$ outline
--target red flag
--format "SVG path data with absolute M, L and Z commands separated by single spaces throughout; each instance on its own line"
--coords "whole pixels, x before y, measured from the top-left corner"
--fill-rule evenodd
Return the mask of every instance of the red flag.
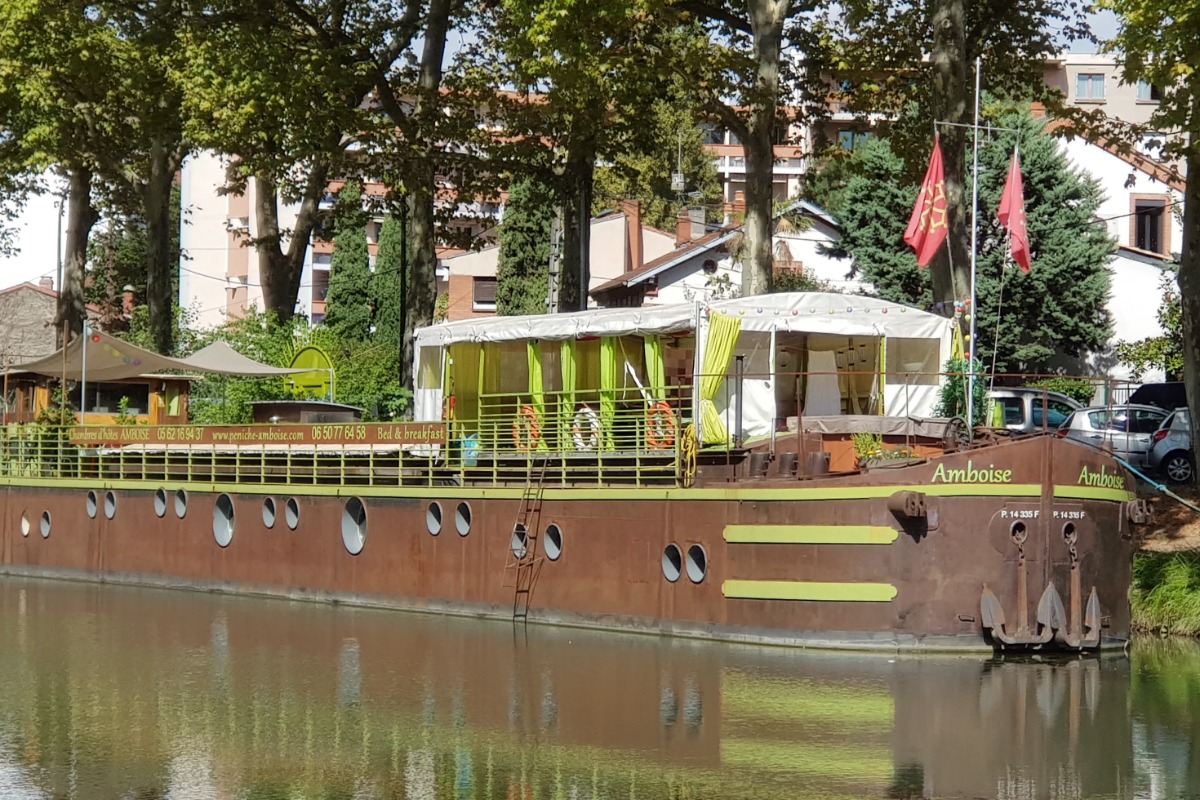
M 915 250 L 919 267 L 925 268 L 948 236 L 947 217 L 947 203 L 945 189 L 943 160 L 939 140 L 935 135 L 935 142 L 928 169 L 903 240 Z
M 1023 192 L 1023 180 L 1021 172 L 1018 152 L 1015 148 L 999 207 L 998 216 L 1001 223 L 1009 232 L 1012 257 L 1027 275 L 1031 270 L 1031 252 L 1028 234 Z

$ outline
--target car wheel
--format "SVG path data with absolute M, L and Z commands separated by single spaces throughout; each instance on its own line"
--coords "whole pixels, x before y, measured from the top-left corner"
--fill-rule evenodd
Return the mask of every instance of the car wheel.
M 1162 464 L 1163 471 L 1170 482 L 1177 484 L 1191 483 L 1194 476 L 1194 465 L 1192 456 L 1188 453 L 1183 451 L 1175 451 L 1164 458 Z

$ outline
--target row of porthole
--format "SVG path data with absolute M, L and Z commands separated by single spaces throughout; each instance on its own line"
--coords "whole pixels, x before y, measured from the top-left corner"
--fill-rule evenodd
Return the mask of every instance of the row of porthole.
M 685 570 L 690 581 L 696 584 L 703 582 L 707 573 L 708 564 L 706 551 L 700 544 L 693 544 L 687 549 L 686 560 L 679 546 L 671 542 L 664 550 L 662 561 L 662 571 L 665 578 L 672 583 L 677 582 Z
M 50 512 L 47 510 L 42 513 L 39 525 L 39 530 L 43 539 L 47 539 L 50 536 L 52 520 Z M 22 535 L 26 537 L 30 535 L 32 528 L 31 522 L 26 514 L 22 513 L 20 524 Z

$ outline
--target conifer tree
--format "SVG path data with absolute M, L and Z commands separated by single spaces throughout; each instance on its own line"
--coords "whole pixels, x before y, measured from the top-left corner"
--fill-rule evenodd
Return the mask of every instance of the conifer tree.
M 497 274 L 497 313 L 503 315 L 538 314 L 546 311 L 552 221 L 555 211 L 555 196 L 550 188 L 532 179 L 525 179 L 516 183 L 510 192 L 499 233 L 499 256 Z
M 1115 245 L 1095 216 L 1104 197 L 1097 181 L 1073 168 L 1056 140 L 1044 134 L 1043 125 L 1026 115 L 1013 114 L 996 121 L 998 125 L 1015 131 L 999 133 L 980 147 L 980 194 L 977 278 L 979 358 L 990 372 L 995 350 L 995 372 L 1049 372 L 1055 356 L 1081 357 L 1106 345 L 1111 335 L 1111 320 L 1106 305 L 1110 285 L 1108 267 Z M 917 185 L 904 181 L 905 167 L 884 139 L 869 144 L 813 181 L 807 193 L 839 217 L 844 230 L 839 253 L 853 259 L 853 269 L 882 298 L 934 310 L 929 271 L 918 269 L 913 253 L 902 239 L 917 193 Z M 995 216 L 1015 144 L 1019 142 L 1033 264 L 1031 274 L 1023 274 L 1008 256 L 1008 239 Z
M 371 278 L 370 293 L 374 314 L 375 339 L 399 343 L 401 326 L 402 286 L 405 282 L 406 261 L 404 257 L 403 221 L 389 214 L 385 217 L 379 238 L 378 255 L 375 271 Z
M 367 216 L 362 207 L 361 187 L 356 181 L 346 183 L 338 193 L 334 212 L 335 218 L 334 251 L 330 274 L 325 323 L 339 338 L 363 341 L 369 337 L 371 322 L 370 270 L 366 231 Z

